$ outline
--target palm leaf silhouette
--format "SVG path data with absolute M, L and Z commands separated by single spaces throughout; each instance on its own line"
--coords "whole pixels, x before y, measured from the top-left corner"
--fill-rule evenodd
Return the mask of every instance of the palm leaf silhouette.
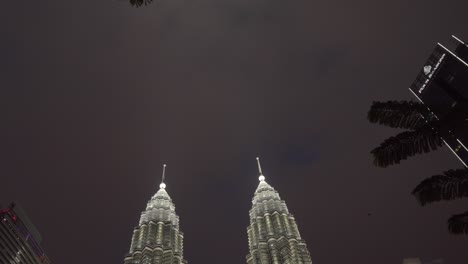
M 468 212 L 465 212 L 465 213 L 454 215 L 448 219 L 448 228 L 451 233 L 456 234 L 468 234 Z
M 130 3 L 132 6 L 139 7 L 143 5 L 145 5 L 145 6 L 151 3 L 153 1 L 151 0 L 130 0 Z
M 402 101 L 389 101 L 387 102 L 373 102 L 372 106 L 368 113 L 368 120 L 372 123 L 376 123 L 388 126 L 394 128 L 416 129 L 424 125 L 425 122 L 421 114 L 429 112 L 423 104 L 414 102 Z
M 397 164 L 401 161 L 417 154 L 426 153 L 432 150 L 434 150 L 441 146 L 443 142 L 437 132 L 426 124 L 425 126 L 414 131 L 407 131 L 399 134 L 386 140 L 378 147 L 371 151 L 371 153 L 374 157 L 374 165 L 381 167 L 386 167 L 390 165 Z
M 460 169 L 458 170 L 450 170 L 443 173 L 443 175 L 436 175 L 431 177 L 424 180 L 414 189 L 412 193 L 416 198 L 421 205 L 423 206 L 430 203 L 439 201 L 444 200 L 451 200 L 466 197 L 468 197 L 468 169 Z

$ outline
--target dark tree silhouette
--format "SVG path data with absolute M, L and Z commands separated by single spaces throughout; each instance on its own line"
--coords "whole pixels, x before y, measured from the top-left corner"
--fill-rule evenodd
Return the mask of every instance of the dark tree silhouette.
M 443 173 L 443 175 L 436 175 L 431 177 L 424 180 L 414 189 L 412 193 L 417 199 L 420 204 L 424 206 L 430 203 L 439 201 L 444 200 L 452 200 L 461 198 L 468 197 L 468 169 L 460 169 L 458 170 L 450 170 Z
M 368 114 L 368 120 L 372 123 L 376 123 L 395 128 L 408 129 L 403 132 L 386 140 L 378 147 L 371 151 L 376 166 L 385 167 L 395 164 L 412 156 L 434 150 L 440 147 L 443 142 L 442 138 L 446 139 L 454 137 L 453 131 L 468 131 L 468 103 L 462 100 L 452 106 L 449 112 L 444 114 L 440 119 L 430 112 L 423 104 L 419 103 L 402 101 L 374 102 Z M 422 181 L 412 192 L 422 207 L 430 203 L 445 200 L 451 200 L 468 197 L 468 168 L 456 170 L 450 170 L 440 175 L 433 176 Z M 468 234 L 468 212 L 454 215 L 448 220 L 448 230 L 454 234 Z
M 413 131 L 406 131 L 399 134 L 386 140 L 378 147 L 371 151 L 374 157 L 374 165 L 381 167 L 386 167 L 390 165 L 397 164 L 402 160 L 415 155 L 429 152 L 436 149 L 441 146 L 443 142 L 438 133 L 434 129 L 427 125 Z
M 393 128 L 416 129 L 424 125 L 425 122 L 421 115 L 423 113 L 427 113 L 427 110 L 423 104 L 419 103 L 404 101 L 399 102 L 397 101 L 389 101 L 385 103 L 381 102 L 373 102 L 370 110 L 368 113 L 368 118 L 371 123 L 376 123 L 388 126 Z
M 130 0 L 130 4 L 133 6 L 138 7 L 145 5 L 145 6 L 151 4 L 152 2 L 152 0 Z
M 453 200 L 468 197 L 468 169 L 460 169 L 458 170 L 450 170 L 443 173 L 443 175 L 436 175 L 424 180 L 414 189 L 412 193 L 420 204 L 424 206 L 430 203 L 445 200 Z M 454 215 L 448 220 L 449 231 L 455 234 L 468 234 L 468 211 L 462 214 Z
M 402 101 L 389 101 L 385 103 L 374 101 L 368 114 L 368 120 L 373 123 L 383 124 L 390 127 L 397 128 L 410 129 L 384 141 L 380 146 L 370 152 L 374 157 L 374 165 L 381 167 L 386 167 L 390 165 L 397 164 L 401 161 L 417 154 L 427 153 L 440 147 L 443 143 L 442 138 L 448 139 L 454 137 L 453 131 L 467 131 L 468 127 L 468 102 L 461 101 L 453 105 L 448 112 L 443 115 L 440 119 L 431 112 L 421 103 Z
M 410 129 L 386 140 L 378 147 L 370 152 L 374 157 L 374 165 L 381 167 L 386 167 L 390 165 L 397 164 L 401 161 L 417 154 L 427 153 L 440 147 L 443 143 L 440 136 L 441 133 L 438 119 L 429 119 L 425 120 L 423 116 L 429 117 L 430 113 L 426 107 L 420 103 L 410 102 L 404 101 L 400 102 L 396 101 L 389 101 L 385 103 L 374 101 L 368 114 L 368 120 L 372 123 L 376 123 L 388 126 L 394 128 Z
M 466 213 L 455 215 L 453 215 L 448 221 L 448 227 L 450 232 L 456 234 L 468 234 L 468 212 L 464 212 Z

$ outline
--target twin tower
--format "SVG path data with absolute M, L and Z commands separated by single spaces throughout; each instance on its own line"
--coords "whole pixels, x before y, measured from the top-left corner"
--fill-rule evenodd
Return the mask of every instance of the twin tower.
M 281 200 L 277 191 L 267 183 L 261 169 L 259 159 L 257 158 L 259 173 L 259 184 L 254 194 L 252 202 L 252 208 L 249 212 L 250 218 L 250 224 L 247 229 L 249 244 L 249 253 L 246 257 L 247 264 L 308 264 L 312 263 L 305 241 L 301 239 L 295 219 L 289 212 L 285 202 Z M 124 261 L 125 264 L 183 264 L 188 263 L 183 257 L 183 234 L 179 228 L 179 218 L 175 212 L 175 207 L 165 188 L 164 178 L 165 172 L 165 165 L 164 165 L 162 182 L 158 191 L 147 204 L 146 210 L 142 212 L 139 223 L 133 233 L 130 249 Z

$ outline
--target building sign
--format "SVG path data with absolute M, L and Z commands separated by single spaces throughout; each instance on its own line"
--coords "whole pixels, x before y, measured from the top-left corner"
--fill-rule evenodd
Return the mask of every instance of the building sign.
M 442 55 L 439 59 L 434 67 L 428 65 L 423 68 L 423 72 L 427 77 L 427 78 L 424 83 L 418 91 L 419 94 L 421 94 L 425 88 L 430 79 L 432 78 L 433 74 L 437 69 L 444 59 L 446 55 L 447 54 L 442 54 Z

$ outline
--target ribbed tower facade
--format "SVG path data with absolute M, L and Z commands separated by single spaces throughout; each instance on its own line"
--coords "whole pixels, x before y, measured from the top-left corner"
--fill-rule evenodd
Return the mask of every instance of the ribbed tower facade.
M 254 194 L 252 202 L 252 208 L 249 212 L 250 218 L 250 224 L 247 229 L 249 244 L 249 253 L 246 258 L 248 264 L 311 264 L 312 262 L 306 243 L 301 237 L 294 217 L 289 212 L 285 202 L 280 197 L 277 191 L 266 182 L 261 170 L 260 164 L 257 158 L 260 175 L 260 182 Z
M 124 261 L 125 264 L 177 264 L 188 263 L 183 258 L 183 234 L 179 228 L 179 218 L 175 212 L 175 207 L 170 197 L 165 189 L 164 176 L 165 165 L 164 164 L 163 175 L 163 180 L 158 191 L 147 204 L 146 210 L 141 213 L 139 224 L 135 229 L 133 233 L 130 249 Z

